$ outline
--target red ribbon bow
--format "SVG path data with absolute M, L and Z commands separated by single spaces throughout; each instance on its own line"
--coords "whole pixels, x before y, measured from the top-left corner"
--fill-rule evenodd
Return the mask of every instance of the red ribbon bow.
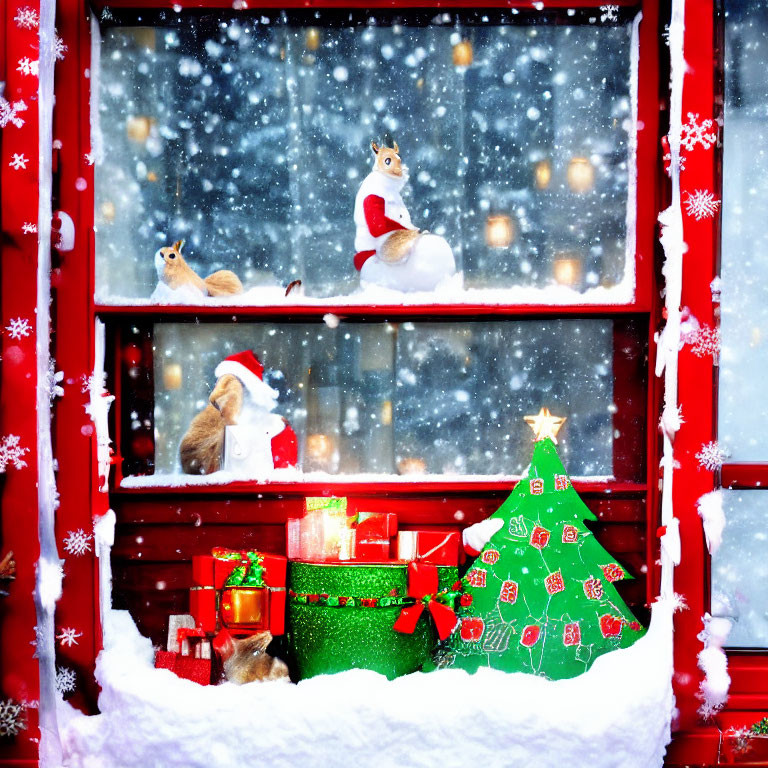
M 395 631 L 407 634 L 412 634 L 426 606 L 435 623 L 440 640 L 445 640 L 450 635 L 457 623 L 457 616 L 452 608 L 438 601 L 436 597 L 439 587 L 437 566 L 413 561 L 408 564 L 408 595 L 419 600 L 414 605 L 403 608 L 393 627 Z

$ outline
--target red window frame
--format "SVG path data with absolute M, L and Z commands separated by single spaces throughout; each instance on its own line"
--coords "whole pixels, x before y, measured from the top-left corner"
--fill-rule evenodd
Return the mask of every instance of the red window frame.
M 57 28 L 69 47 L 68 56 L 57 65 L 54 135 L 62 144 L 54 153 L 54 209 L 66 210 L 76 222 L 75 250 L 61 255 L 53 274 L 55 301 L 52 311 L 57 367 L 67 372 L 70 385 L 93 370 L 96 320 L 119 326 L 136 317 L 181 320 L 196 316 L 277 320 L 292 318 L 320 319 L 327 311 L 347 318 L 428 319 L 559 317 L 591 316 L 613 318 L 635 315 L 644 319 L 648 327 L 647 395 L 642 406 L 645 423 L 645 480 L 637 483 L 575 483 L 577 489 L 602 521 L 597 530 L 609 550 L 618 554 L 643 551 L 641 559 L 626 563 L 637 572 L 647 564 L 646 580 L 638 579 L 638 599 L 653 600 L 658 590 L 656 527 L 657 523 L 659 443 L 656 435 L 661 387 L 652 375 L 655 353 L 653 335 L 659 323 L 656 222 L 663 185 L 659 152 L 660 96 L 666 84 L 660 82 L 659 0 L 619 0 L 618 5 L 642 8 L 638 121 L 644 125 L 638 136 L 636 287 L 634 301 L 624 305 L 504 305 L 426 305 L 399 310 L 389 306 L 302 306 L 217 308 L 213 307 L 121 307 L 98 305 L 94 303 L 93 170 L 84 156 L 90 151 L 90 67 L 91 41 L 87 0 L 58 0 Z M 458 525 L 457 511 L 463 525 L 480 520 L 496 509 L 510 489 L 507 482 L 476 481 L 378 484 L 335 482 L 320 484 L 237 484 L 221 488 L 120 490 L 113 486 L 110 495 L 99 493 L 96 472 L 96 446 L 83 413 L 83 397 L 64 398 L 56 408 L 54 455 L 58 457 L 61 506 L 56 516 L 59 542 L 69 529 L 90 529 L 93 516 L 112 506 L 118 514 L 119 525 L 113 559 L 128 562 L 152 552 L 169 557 L 165 539 L 172 525 L 184 524 L 185 550 L 200 543 L 199 527 L 189 532 L 193 519 L 211 525 L 210 544 L 228 545 L 228 536 L 279 552 L 284 546 L 282 524 L 305 494 L 333 494 L 363 497 L 369 506 L 399 511 L 403 527 Z M 98 578 L 94 560 L 68 559 L 65 568 L 67 588 L 57 608 L 57 624 L 84 628 L 85 640 L 66 651 L 67 663 L 81 670 L 80 682 L 90 681 L 71 700 L 87 711 L 94 711 L 97 688 L 91 672 L 101 643 L 98 610 Z M 137 607 L 155 580 L 171 585 L 166 594 L 185 587 L 186 566 L 179 559 L 164 570 L 157 567 L 142 572 L 116 569 L 115 585 L 126 607 Z M 467 7 L 461 1 L 369 0 L 365 3 L 330 0 L 311 6 L 386 8 Z M 111 0 L 110 8 L 171 8 L 171 0 Z M 249 2 L 249 13 L 258 8 L 306 8 L 306 0 Z M 185 8 L 232 8 L 231 0 L 176 0 Z M 578 0 L 546 0 L 546 8 L 595 7 L 602 3 Z M 490 0 L 484 6 L 532 8 L 529 2 Z M 147 531 L 152 533 L 145 549 L 135 543 L 138 534 L 147 542 Z M 225 508 L 228 526 L 214 525 Z M 86 179 L 85 191 L 76 191 L 75 180 Z M 170 612 L 160 602 L 157 615 Z M 6 18 L 4 33 L 9 34 L 11 20 Z M 30 661 L 18 659 L 28 671 Z M 97 11 L 107 3 L 92 3 Z

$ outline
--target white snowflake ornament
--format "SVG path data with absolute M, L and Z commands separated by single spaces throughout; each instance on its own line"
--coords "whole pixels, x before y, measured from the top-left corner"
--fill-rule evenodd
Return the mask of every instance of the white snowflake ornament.
M 31 222 L 27 222 L 22 225 L 22 234 L 37 234 L 37 225 Z
M 27 57 L 24 57 L 18 61 L 17 71 L 24 75 L 39 76 L 39 60 L 32 60 Z
M 29 452 L 29 448 L 24 448 L 19 445 L 20 437 L 15 435 L 10 434 L 2 438 L 0 442 L 0 473 L 6 472 L 8 465 L 11 464 L 17 469 L 21 469 L 27 466 L 27 464 L 22 457 Z
M 63 696 L 66 694 L 73 693 L 76 687 L 76 675 L 75 671 L 67 667 L 58 667 L 57 670 L 55 683 L 57 691 Z
M 12 339 L 19 340 L 30 335 L 32 331 L 29 321 L 25 318 L 18 317 L 10 320 L 10 324 L 5 327 Z
M 12 169 L 17 170 L 26 170 L 27 164 L 29 160 L 23 153 L 19 154 L 14 153 L 10 162 L 9 161 L 9 165 Z
M 709 471 L 715 471 L 720 469 L 728 455 L 727 451 L 719 446 L 716 441 L 710 441 L 709 443 L 703 444 L 700 450 L 695 456 L 701 467 Z
M 710 326 L 706 324 L 702 324 L 687 340 L 691 345 L 691 351 L 698 357 L 705 357 L 711 355 L 715 363 L 718 364 L 721 347 L 721 337 L 719 328 Z
M 719 209 L 721 202 L 712 192 L 705 190 L 697 190 L 692 193 L 687 191 L 688 196 L 685 201 L 686 212 L 689 216 L 693 216 L 697 221 L 714 217 Z
M 24 124 L 24 120 L 18 116 L 18 113 L 28 110 L 28 107 L 22 99 L 11 103 L 0 95 L 0 128 L 4 128 L 10 123 L 20 129 Z
M 78 645 L 77 638 L 82 637 L 84 633 L 80 632 L 77 632 L 75 628 L 70 627 L 66 628 L 62 628 L 60 632 L 55 638 L 60 641 L 61 646 L 66 646 L 70 647 L 74 645 Z
M 82 529 L 68 531 L 67 537 L 63 541 L 64 550 L 69 554 L 75 556 L 81 556 L 86 554 L 91 551 L 91 546 L 92 534 L 88 534 Z
M 701 145 L 703 149 L 708 149 L 715 144 L 717 137 L 717 131 L 713 119 L 705 119 L 699 123 L 699 114 L 689 112 L 687 115 L 689 121 L 681 126 L 681 144 L 689 151 L 694 150 L 697 145 Z M 716 130 L 711 131 L 712 127 Z
M 15 23 L 19 28 L 31 30 L 33 29 L 37 29 L 39 25 L 39 16 L 38 11 L 29 7 L 19 8 L 14 19 Z
M 55 34 L 54 41 L 54 55 L 56 60 L 63 60 L 68 49 L 67 45 L 65 45 L 62 38 Z
M 26 722 L 24 710 L 21 704 L 17 704 L 9 699 L 4 700 L 0 700 L 0 737 L 13 737 L 17 735 L 26 728 Z
M 614 4 L 600 6 L 601 15 L 600 18 L 601 22 L 617 22 L 618 18 L 619 6 Z

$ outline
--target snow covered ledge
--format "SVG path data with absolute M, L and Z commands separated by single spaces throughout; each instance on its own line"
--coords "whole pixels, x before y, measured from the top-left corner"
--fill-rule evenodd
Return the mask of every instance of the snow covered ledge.
M 510 765 L 560 768 L 565 760 L 570 768 L 653 768 L 662 765 L 672 712 L 672 600 L 654 604 L 650 632 L 631 647 L 600 656 L 588 672 L 576 678 L 552 682 L 536 676 L 506 673 L 486 668 L 471 676 L 462 669 L 413 674 L 390 681 L 375 672 L 359 670 L 314 678 L 295 685 L 282 682 L 201 686 L 154 667 L 151 641 L 140 636 L 127 611 L 109 611 L 105 627 L 108 642 L 97 660 L 96 677 L 102 688 L 99 715 L 88 717 L 61 702 L 59 719 L 64 765 L 73 767 L 126 768 L 141 765 L 186 768 L 245 765 L 255 760 L 261 766 L 425 766 Z

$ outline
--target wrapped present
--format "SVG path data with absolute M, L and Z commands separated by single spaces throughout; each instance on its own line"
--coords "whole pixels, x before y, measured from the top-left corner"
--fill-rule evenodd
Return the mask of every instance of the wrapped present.
M 206 632 L 200 627 L 195 625 L 193 615 L 172 615 L 169 620 L 168 650 L 158 650 L 155 657 L 155 667 L 168 669 L 181 678 L 188 679 L 202 685 L 210 685 L 211 677 L 211 645 Z
M 169 669 L 180 678 L 187 679 L 202 685 L 209 685 L 211 681 L 211 659 L 186 656 L 170 651 L 158 650 L 155 659 L 155 667 Z
M 397 559 L 405 561 L 418 561 L 435 565 L 457 566 L 459 561 L 460 541 L 460 533 L 455 531 L 417 530 L 415 531 L 402 531 L 398 532 L 397 551 Z
M 240 551 L 215 548 L 213 553 L 217 583 L 227 574 L 220 588 L 218 611 L 220 625 L 233 629 L 250 631 L 269 630 L 275 636 L 283 634 L 285 630 L 285 592 L 287 559 L 283 556 L 252 551 Z M 215 566 L 219 563 L 223 564 L 216 573 Z
M 354 561 L 359 562 L 387 562 L 390 558 L 390 541 L 386 539 L 384 540 L 366 540 L 360 541 L 356 540 L 354 551 Z
M 292 560 L 323 561 L 351 560 L 354 553 L 354 533 L 352 529 L 355 517 L 349 512 L 346 498 L 334 497 L 306 497 L 304 515 L 299 518 L 288 519 L 286 526 L 288 558 Z
M 193 579 L 193 585 L 203 587 L 215 587 L 214 567 L 215 561 L 213 555 L 195 555 L 192 557 Z
M 388 540 L 397 536 L 397 515 L 393 513 L 359 512 L 356 519 L 356 538 L 357 542 L 368 540 Z
M 289 568 L 288 619 L 291 650 L 300 679 L 357 668 L 370 669 L 392 678 L 415 671 L 428 661 L 438 638 L 435 622 L 429 617 L 414 620 L 411 633 L 396 631 L 395 624 L 404 608 L 413 606 L 427 597 L 427 592 L 418 597 L 409 594 L 410 586 L 407 564 L 391 562 L 379 564 L 357 563 L 316 563 L 290 562 Z M 447 593 L 457 581 L 458 568 L 439 566 L 435 569 L 438 590 Z
M 196 625 L 200 627 L 205 631 L 211 633 L 216 632 L 217 622 L 217 590 L 212 586 L 198 586 L 190 588 L 189 607 L 190 613 L 194 618 Z

